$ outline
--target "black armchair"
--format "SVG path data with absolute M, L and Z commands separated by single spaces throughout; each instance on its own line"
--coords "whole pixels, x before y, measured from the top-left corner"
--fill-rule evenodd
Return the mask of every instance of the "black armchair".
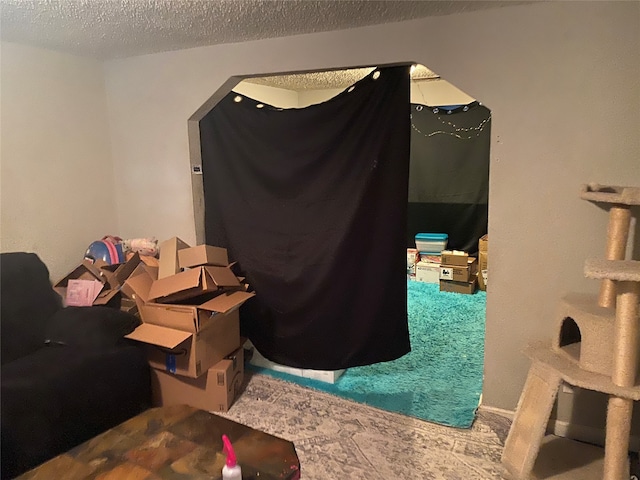
M 0 254 L 0 308 L 1 369 L 0 376 L 1 475 L 3 479 L 12 478 L 118 424 L 151 406 L 150 373 L 144 351 L 135 343 L 123 338 L 139 324 L 138 318 L 117 309 L 104 307 L 63 307 L 50 282 L 48 269 L 36 254 L 19 252 Z

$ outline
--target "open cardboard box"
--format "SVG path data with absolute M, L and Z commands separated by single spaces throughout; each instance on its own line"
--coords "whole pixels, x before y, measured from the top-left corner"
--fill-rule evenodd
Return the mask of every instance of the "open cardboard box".
M 153 405 L 158 406 L 185 404 L 208 411 L 226 412 L 240 393 L 244 378 L 244 349 L 240 347 L 232 353 L 207 370 L 207 374 L 197 378 L 191 378 L 175 375 L 158 370 L 152 369 L 152 389 Z
M 185 300 L 208 293 L 214 293 L 220 290 L 243 289 L 239 280 L 233 273 L 229 267 L 213 266 L 202 266 L 175 274 L 174 275 L 154 280 L 148 294 L 148 300 L 154 300 L 160 303 L 170 303 Z
M 176 374 L 197 378 L 240 345 L 239 318 L 238 308 L 255 294 L 240 290 L 222 291 L 216 296 L 196 305 L 170 304 L 153 303 L 150 292 L 157 280 L 157 270 L 141 263 L 125 283 L 125 288 L 132 291 L 143 323 L 127 337 L 147 344 L 148 357 L 150 366 Z M 179 289 L 184 285 L 178 282 L 175 287 Z M 164 280 L 172 278 L 167 276 Z
M 73 270 L 64 277 L 54 284 L 54 289 L 64 300 L 66 297 L 69 280 L 84 280 L 99 281 L 102 285 L 101 291 L 93 302 L 93 305 L 108 305 L 120 292 L 121 288 L 127 279 L 136 268 L 140 261 L 140 256 L 136 253 L 126 262 L 120 264 L 110 265 L 103 261 L 99 260 L 93 263 L 88 260 L 85 260 Z

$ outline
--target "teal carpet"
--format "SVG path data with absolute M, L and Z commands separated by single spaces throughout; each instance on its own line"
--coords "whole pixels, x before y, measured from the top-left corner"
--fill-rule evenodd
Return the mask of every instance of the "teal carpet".
M 439 292 L 439 285 L 408 281 L 408 318 L 412 351 L 400 359 L 368 366 L 349 368 L 334 385 L 257 367 L 249 366 L 252 370 L 382 409 L 453 427 L 468 428 L 473 422 L 480 398 L 483 379 L 486 292 L 479 291 L 472 295 Z

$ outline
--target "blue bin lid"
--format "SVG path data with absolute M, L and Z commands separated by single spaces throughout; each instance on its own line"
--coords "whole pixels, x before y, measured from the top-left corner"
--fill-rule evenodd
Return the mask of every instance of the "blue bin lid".
M 415 237 L 416 240 L 423 240 L 440 241 L 447 240 L 448 238 L 448 234 L 438 233 L 418 233 Z

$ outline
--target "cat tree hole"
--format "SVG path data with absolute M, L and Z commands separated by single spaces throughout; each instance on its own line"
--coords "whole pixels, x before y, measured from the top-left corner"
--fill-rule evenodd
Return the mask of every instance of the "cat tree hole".
M 571 357 L 579 362 L 580 358 L 581 342 L 581 334 L 578 324 L 570 317 L 566 317 L 563 321 L 560 331 L 559 346 L 564 351 Z

